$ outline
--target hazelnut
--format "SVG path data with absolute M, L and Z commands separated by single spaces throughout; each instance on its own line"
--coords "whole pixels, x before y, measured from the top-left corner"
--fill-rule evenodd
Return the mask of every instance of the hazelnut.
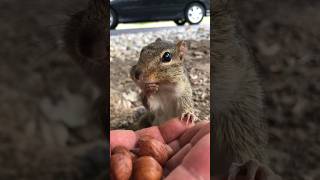
M 113 154 L 123 153 L 124 154 L 129 154 L 131 157 L 133 161 L 134 161 L 134 160 L 136 157 L 137 156 L 133 153 L 127 150 L 127 148 L 123 146 L 117 146 L 113 148 L 112 153 Z
M 148 137 L 150 136 L 144 136 L 146 137 L 141 137 L 138 141 L 138 148 L 139 146 L 138 156 L 151 156 L 156 160 L 162 165 L 168 160 L 173 153 L 173 151 L 170 146 L 167 145 L 155 139 Z
M 173 149 L 168 145 L 166 143 L 165 146 L 168 154 L 168 158 L 170 158 L 174 153 Z
M 129 180 L 132 173 L 132 165 L 133 167 L 132 159 L 133 159 L 129 151 L 124 148 L 114 148 L 116 149 L 115 152 L 113 150 L 113 154 L 111 157 L 110 161 L 111 175 L 111 179 L 114 180 Z
M 112 153 L 112 154 L 123 153 L 129 153 L 129 152 L 126 147 L 122 146 L 117 146 L 113 148 Z
M 143 157 L 139 157 L 134 163 L 133 178 L 133 180 L 160 180 L 162 177 L 163 171 L 161 166 L 153 157 L 149 156 L 141 156 Z

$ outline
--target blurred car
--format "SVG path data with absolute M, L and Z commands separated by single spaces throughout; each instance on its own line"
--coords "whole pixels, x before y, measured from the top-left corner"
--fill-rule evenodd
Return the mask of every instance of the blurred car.
M 134 22 L 151 21 L 172 20 L 178 25 L 183 25 L 187 22 L 191 24 L 198 24 L 202 21 L 203 17 L 210 14 L 210 4 L 209 0 L 110 0 L 110 26 L 113 30 L 120 23 Z

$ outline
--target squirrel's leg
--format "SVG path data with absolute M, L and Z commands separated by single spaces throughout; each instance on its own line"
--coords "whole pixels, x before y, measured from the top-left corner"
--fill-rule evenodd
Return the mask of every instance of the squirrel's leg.
M 153 120 L 154 122 L 155 117 L 154 113 L 153 113 L 149 111 L 146 112 L 146 113 L 141 116 L 139 120 L 140 124 L 140 128 L 146 128 L 152 126 Z
M 152 126 L 152 122 L 154 121 L 155 117 L 153 113 L 148 111 L 145 112 L 140 116 L 131 124 L 129 129 L 134 131 L 138 130 Z
M 147 101 L 147 97 L 143 92 L 141 93 L 140 94 L 140 99 L 142 103 L 146 110 L 144 110 L 143 114 L 138 117 L 137 118 L 137 122 L 135 122 L 132 129 L 134 130 L 138 130 L 144 128 L 152 126 L 152 122 L 154 121 L 155 117 L 154 113 L 150 112 L 149 110 L 149 106 Z
M 238 176 L 239 177 L 245 177 L 246 180 L 281 180 L 281 177 L 277 175 L 269 168 L 265 166 L 256 160 L 250 160 L 242 164 L 234 163 L 232 164 L 230 169 L 229 170 L 228 180 L 236 180 Z
M 180 119 L 181 120 L 183 120 L 187 122 L 187 124 L 192 123 L 197 120 L 197 118 L 195 114 L 194 115 L 194 110 L 192 97 L 188 96 L 183 96 L 179 98 L 178 102 L 182 103 L 180 105 L 182 108 L 182 113 Z
M 147 95 L 143 92 L 141 92 L 140 95 L 140 99 L 144 107 L 148 110 L 150 110 L 148 102 Z

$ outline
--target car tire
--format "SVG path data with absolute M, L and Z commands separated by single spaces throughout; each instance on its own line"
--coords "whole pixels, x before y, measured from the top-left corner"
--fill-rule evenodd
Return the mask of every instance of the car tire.
M 187 6 L 185 13 L 186 20 L 187 20 L 189 24 L 199 24 L 202 20 L 205 15 L 205 11 L 203 5 L 202 5 L 199 3 L 192 3 Z
M 178 19 L 173 21 L 177 24 L 175 25 L 181 26 L 185 24 L 186 22 L 186 20 L 184 19 Z
M 115 29 L 118 24 L 118 18 L 114 10 L 112 9 L 110 9 L 110 29 Z

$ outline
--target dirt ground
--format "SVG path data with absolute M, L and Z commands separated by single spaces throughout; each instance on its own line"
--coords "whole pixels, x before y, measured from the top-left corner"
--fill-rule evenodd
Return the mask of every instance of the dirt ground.
M 269 147 L 271 168 L 275 169 L 284 179 L 297 180 L 315 180 L 320 179 L 320 135 L 319 131 L 320 125 L 320 26 L 320 2 L 315 0 L 287 0 L 283 1 L 271 0 L 267 1 L 263 0 L 249 0 L 245 1 L 239 1 L 237 8 L 240 18 L 244 23 L 244 28 L 247 32 L 247 37 L 251 42 L 256 56 L 260 63 L 262 80 L 265 92 L 265 115 L 270 127 L 270 138 Z

